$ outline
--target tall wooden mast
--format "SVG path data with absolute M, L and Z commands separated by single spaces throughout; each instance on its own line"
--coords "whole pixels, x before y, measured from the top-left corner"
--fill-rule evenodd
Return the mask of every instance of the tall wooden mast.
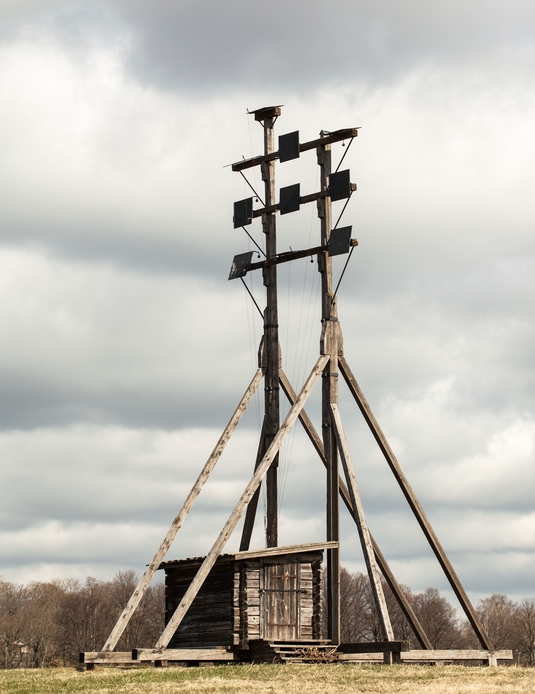
M 329 355 L 330 360 L 322 375 L 322 430 L 325 456 L 327 463 L 327 489 L 326 528 L 327 541 L 340 541 L 339 508 L 339 471 L 337 445 L 333 428 L 330 406 L 338 403 L 338 357 L 341 346 L 341 338 L 337 313 L 336 299 L 333 295 L 332 276 L 332 259 L 326 249 L 318 255 L 318 268 L 321 274 L 322 290 L 322 330 L 320 344 L 320 353 Z M 335 643 L 340 642 L 340 551 L 338 546 L 327 551 L 327 574 L 328 638 Z M 322 197 L 317 202 L 321 228 L 321 245 L 328 247 L 332 226 L 332 206 L 330 197 Z M 331 172 L 331 144 L 317 146 L 317 158 L 320 169 L 320 191 L 327 191 Z
M 279 371 L 280 367 L 279 352 L 277 280 L 277 264 L 272 264 L 263 268 L 263 282 L 266 287 L 266 297 L 267 303 L 264 315 L 265 385 L 265 421 L 263 446 L 266 451 L 280 427 L 279 380 Z M 262 217 L 263 231 L 265 236 L 266 260 L 274 260 L 277 254 L 276 231 L 276 210 L 267 211 L 275 204 L 276 197 L 275 182 L 275 160 L 266 157 L 275 151 L 274 140 L 274 122 L 281 112 L 280 107 L 271 107 L 255 112 L 255 119 L 263 124 L 264 132 L 264 153 L 267 160 L 262 163 L 262 177 L 264 182 L 266 210 Z M 267 547 L 277 546 L 278 540 L 277 484 L 278 462 L 279 458 L 278 453 L 267 473 L 266 484 L 266 543 Z
M 484 649 L 492 649 L 492 645 L 480 621 L 358 385 L 343 354 L 343 342 L 337 309 L 336 292 L 333 288 L 332 259 L 333 255 L 350 254 L 357 243 L 351 236 L 351 227 L 333 228 L 331 201 L 349 199 L 356 186 L 350 183 L 349 170 L 331 172 L 331 144 L 357 137 L 357 127 L 331 132 L 322 131 L 318 139 L 300 143 L 298 131 L 279 137 L 279 148 L 275 150 L 274 125 L 281 112 L 280 106 L 272 106 L 251 112 L 264 129 L 264 154 L 232 164 L 232 170 L 242 172 L 251 167 L 261 166 L 265 198 L 261 209 L 253 209 L 253 197 L 234 203 L 234 228 L 244 227 L 260 216 L 265 237 L 265 259 L 252 263 L 253 252 L 242 253 L 234 258 L 229 279 L 243 278 L 251 271 L 261 269 L 266 290 L 266 307 L 263 313 L 263 337 L 259 352 L 259 368 L 222 436 L 100 653 L 92 654 L 93 662 L 106 662 L 142 598 L 145 591 L 217 461 L 262 378 L 264 382 L 264 416 L 253 476 L 159 638 L 152 655 L 163 654 L 244 513 L 245 517 L 240 547 L 241 551 L 249 549 L 261 484 L 266 479 L 266 545 L 272 548 L 278 546 L 277 473 L 279 450 L 295 422 L 299 419 L 327 471 L 327 495 L 326 518 L 328 636 L 333 644 L 340 644 L 340 601 L 339 500 L 341 496 L 357 526 L 384 643 L 394 642 L 379 570 L 392 591 L 423 649 L 431 649 L 430 642 L 368 528 L 338 406 L 339 372 L 343 376 L 458 599 Z M 321 275 L 322 292 L 320 356 L 297 395 L 282 370 L 278 331 L 277 264 L 315 255 Z M 316 202 L 321 226 L 320 245 L 309 249 L 277 253 L 276 214 L 296 212 L 302 204 Z M 277 202 L 275 184 L 275 161 L 288 161 L 311 149 L 315 151 L 320 169 L 320 191 L 301 196 L 299 183 L 281 189 Z M 320 375 L 322 380 L 321 436 L 316 431 L 304 407 Z M 281 384 L 290 403 L 290 409 L 281 425 L 279 394 Z M 340 477 L 339 460 L 346 480 Z

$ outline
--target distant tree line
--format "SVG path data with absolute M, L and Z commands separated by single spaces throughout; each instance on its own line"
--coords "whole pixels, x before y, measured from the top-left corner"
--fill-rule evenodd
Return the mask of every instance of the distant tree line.
M 80 652 L 100 650 L 137 584 L 137 577 L 134 571 L 124 571 L 117 574 L 112 581 L 107 582 L 89 578 L 83 583 L 72 579 L 32 583 L 22 586 L 0 580 L 0 667 L 9 669 L 21 667 L 30 668 L 77 664 Z M 117 648 L 124 651 L 137 647 L 153 647 L 164 627 L 164 584 L 156 584 L 149 588 L 121 638 Z
M 0 580 L 0 668 L 65 666 L 77 663 L 79 652 L 100 650 L 137 584 L 138 579 L 134 571 L 123 571 L 107 582 L 89 578 L 83 583 L 72 579 L 32 583 L 22 586 Z M 528 666 L 535 666 L 535 598 L 526 598 L 517 603 L 503 595 L 496 594 L 479 602 L 477 611 L 488 634 L 497 649 L 512 649 L 516 662 Z M 455 610 L 435 588 L 429 588 L 421 593 L 413 593 L 409 588 L 401 586 L 435 649 L 479 648 L 479 644 L 468 622 L 459 618 Z M 341 637 L 343 642 L 383 640 L 368 579 L 363 573 L 351 573 L 342 567 L 341 574 Z M 148 589 L 117 646 L 117 650 L 127 651 L 137 647 L 153 647 L 164 628 L 164 585 L 156 584 Z M 395 638 L 409 641 L 412 648 L 419 648 L 418 642 L 386 583 L 384 588 Z
M 476 610 L 489 637 L 496 649 L 512 649 L 515 662 L 528 666 L 535 666 L 535 598 L 525 598 L 516 604 L 504 594 L 496 594 L 479 601 Z M 444 597 L 434 588 L 429 588 L 421 593 L 413 593 L 407 586 L 401 586 L 434 649 L 479 649 L 480 645 L 468 621 L 459 618 L 456 611 Z M 342 567 L 341 574 L 341 642 L 352 642 L 382 640 L 380 625 L 367 576 L 361 573 L 351 573 Z M 411 649 L 421 648 L 412 630 L 389 587 L 383 582 L 384 590 L 395 638 L 399 640 L 409 640 Z

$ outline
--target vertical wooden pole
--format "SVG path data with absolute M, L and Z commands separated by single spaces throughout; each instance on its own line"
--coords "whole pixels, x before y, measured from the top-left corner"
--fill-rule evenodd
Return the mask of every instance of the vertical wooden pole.
M 322 423 L 324 450 L 327 463 L 327 505 L 326 510 L 327 540 L 339 542 L 340 538 L 339 523 L 339 471 L 337 445 L 331 417 L 331 403 L 338 403 L 338 355 L 341 345 L 336 303 L 333 293 L 332 280 L 332 260 L 326 251 L 318 254 L 318 264 L 322 279 L 322 330 L 320 348 L 320 354 L 329 355 L 330 359 L 322 375 Z M 340 642 L 340 553 L 338 548 L 327 550 L 327 584 L 328 621 L 327 630 L 328 637 L 334 645 Z M 332 209 L 330 197 L 326 196 L 318 201 L 318 213 L 321 223 L 321 244 L 326 245 L 329 241 L 332 225 Z M 318 145 L 317 150 L 317 157 L 320 168 L 320 185 L 322 191 L 327 191 L 331 172 L 331 145 Z
M 336 404 L 331 404 L 334 429 L 341 457 L 358 531 L 372 591 L 384 640 L 393 641 L 394 637 L 387 606 L 371 539 L 367 524 L 354 470 L 349 451 L 338 408 Z
M 279 365 L 278 310 L 277 285 L 277 268 L 274 264 L 263 269 L 263 282 L 266 287 L 267 305 L 264 314 L 264 344 L 266 360 L 265 383 L 265 414 L 266 418 L 264 450 L 269 448 L 280 427 L 279 392 Z M 278 493 L 277 472 L 279 457 L 277 453 L 267 474 L 266 481 L 267 508 L 266 513 L 266 546 L 271 547 L 278 545 L 278 521 L 277 498 Z M 268 260 L 276 256 L 276 212 L 263 214 L 262 221 L 266 244 L 266 256 Z M 281 110 L 277 107 L 261 114 L 264 131 L 264 154 L 271 154 L 274 150 L 274 123 Z M 266 208 L 276 203 L 275 180 L 275 160 L 262 163 L 262 177 L 264 181 Z

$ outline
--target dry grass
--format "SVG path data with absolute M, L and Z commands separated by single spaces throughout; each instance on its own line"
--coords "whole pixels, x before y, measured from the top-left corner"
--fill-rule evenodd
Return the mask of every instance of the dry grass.
M 391 694 L 524 694 L 535 693 L 535 669 L 524 669 L 515 667 L 485 668 L 396 666 L 300 665 L 246 665 L 202 668 L 152 668 L 118 669 L 104 668 L 89 672 L 81 672 L 71 669 L 0 671 L 0 694 L 60 694 L 64 693 L 119 694 L 203 694 L 212 693 L 235 694 Z

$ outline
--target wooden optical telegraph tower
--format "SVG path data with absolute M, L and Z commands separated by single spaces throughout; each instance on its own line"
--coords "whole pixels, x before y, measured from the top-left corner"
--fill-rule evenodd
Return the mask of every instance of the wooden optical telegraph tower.
M 357 241 L 352 238 L 352 227 L 338 225 L 356 187 L 350 180 L 350 171 L 339 168 L 359 129 L 349 128 L 332 132 L 322 131 L 317 139 L 301 143 L 298 131 L 280 135 L 276 146 L 274 126 L 282 111 L 279 105 L 250 112 L 264 130 L 264 153 L 232 165 L 232 170 L 243 175 L 254 195 L 234 203 L 234 228 L 243 228 L 264 257 L 254 262 L 255 250 L 235 256 L 228 279 L 241 279 L 249 273 L 260 269 L 266 291 L 266 308 L 262 311 L 263 329 L 257 372 L 100 653 L 81 653 L 81 660 L 87 664 L 118 662 L 230 662 L 301 658 L 306 651 L 328 652 L 332 658 L 353 661 L 377 656 L 387 663 L 412 660 L 423 662 L 458 659 L 496 661 L 497 657 L 509 659 L 510 652 L 495 652 L 473 607 L 368 404 L 344 356 L 341 327 L 337 308 L 337 290 Z M 435 651 L 368 528 L 338 406 L 340 375 L 348 387 L 475 632 L 482 649 L 477 651 Z M 258 387 L 264 382 L 264 416 L 252 477 L 206 557 L 163 562 L 169 548 Z M 326 541 L 286 547 L 278 546 L 277 483 L 279 449 L 298 418 L 326 471 Z M 283 371 L 279 341 L 277 266 L 304 257 L 316 258 L 321 278 L 321 330 L 318 359 L 298 395 Z M 340 498 L 356 524 L 383 638 L 377 643 L 340 644 Z M 166 571 L 166 626 L 154 648 L 138 648 L 131 652 L 115 652 L 116 646 L 158 568 Z M 307 203 L 316 203 L 320 225 L 320 245 L 304 250 L 277 252 L 276 216 L 294 213 Z M 302 196 L 299 183 L 276 190 L 276 164 L 283 165 L 308 152 L 315 153 L 319 170 L 319 190 Z M 386 604 L 382 578 L 390 588 L 419 642 L 420 650 L 406 652 L 406 643 L 395 639 Z M 251 550 L 250 546 L 262 481 L 266 484 L 266 548 Z M 321 380 L 321 435 L 316 431 L 304 407 L 316 383 Z M 224 555 L 223 548 L 243 516 L 244 520 L 239 552 Z M 259 166 L 264 186 L 263 197 L 254 190 L 243 172 Z M 345 253 L 348 257 L 337 286 L 333 287 L 332 258 Z M 246 228 L 257 218 L 261 219 L 265 250 L 258 245 Z M 345 152 L 334 171 L 332 161 L 332 145 L 347 142 Z M 282 392 L 291 405 L 288 413 L 281 423 L 280 400 Z M 345 201 L 342 212 L 333 224 L 332 201 Z M 323 572 L 326 580 L 326 610 L 322 610 L 321 584 Z

